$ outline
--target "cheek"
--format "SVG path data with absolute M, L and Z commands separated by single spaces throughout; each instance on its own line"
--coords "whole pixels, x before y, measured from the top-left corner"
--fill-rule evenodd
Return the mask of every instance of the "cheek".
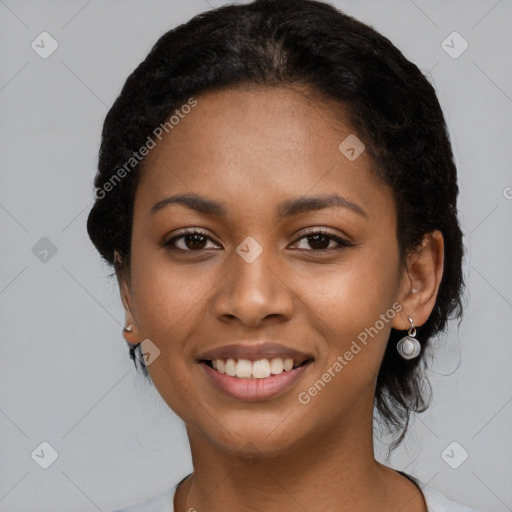
M 154 385 L 167 404 L 181 417 L 191 421 L 190 414 L 191 387 L 189 381 L 192 362 L 189 351 L 189 340 L 197 330 L 197 326 L 204 314 L 200 309 L 204 306 L 200 298 L 204 296 L 210 285 L 205 273 L 195 269 L 191 277 L 191 270 L 176 265 L 172 266 L 162 258 L 154 253 L 145 255 L 143 249 L 133 253 L 131 263 L 132 287 L 135 314 L 141 339 L 150 339 L 160 350 L 158 357 L 147 367 Z
M 206 295 L 215 282 L 205 266 L 198 265 L 193 268 L 185 265 L 171 265 L 163 254 L 141 250 L 134 253 L 132 259 L 132 287 L 136 319 L 142 330 L 141 334 L 147 337 L 161 338 L 168 332 L 173 334 L 169 339 L 181 339 L 176 334 L 180 332 L 196 317 L 202 305 L 200 298 Z
M 201 278 L 183 280 L 183 270 L 177 267 L 172 267 L 155 253 L 146 255 L 142 249 L 132 254 L 131 272 L 134 312 L 141 339 L 150 339 L 160 350 L 158 358 L 147 367 L 154 384 L 159 388 L 158 383 L 164 378 L 166 389 L 178 386 L 173 377 L 178 377 L 178 381 L 182 380 L 182 376 L 186 371 L 184 364 L 190 359 L 185 357 L 188 340 L 197 320 L 198 297 L 205 293 Z M 176 395 L 175 391 L 170 395 Z
M 398 255 L 391 250 L 387 252 L 363 252 L 346 266 L 309 280 L 308 289 L 308 308 L 312 313 L 310 320 L 322 334 L 325 340 L 315 379 L 330 370 L 331 374 L 325 377 L 335 384 L 329 386 L 338 396 L 350 398 L 364 391 L 374 380 L 380 367 L 391 328 L 391 323 L 399 306 L 396 302 L 396 294 L 399 286 Z M 333 373 L 337 376 L 331 379 Z
M 311 308 L 327 325 L 331 330 L 331 334 L 336 335 L 340 334 L 339 339 L 340 343 L 346 341 L 347 335 L 355 337 L 366 328 L 374 325 L 381 315 L 391 308 L 396 296 L 399 285 L 398 256 L 388 255 L 382 252 L 361 251 L 345 263 L 337 267 L 322 271 L 304 278 L 304 294 L 308 299 Z

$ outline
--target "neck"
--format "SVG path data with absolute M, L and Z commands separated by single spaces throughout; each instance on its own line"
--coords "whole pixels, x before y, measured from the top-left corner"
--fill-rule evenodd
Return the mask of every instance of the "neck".
M 335 510 L 341 512 L 371 510 L 396 510 L 397 502 L 396 491 L 409 493 L 406 501 L 412 500 L 418 504 L 408 510 L 425 510 L 421 494 L 415 486 L 397 473 L 377 462 L 374 457 L 371 412 L 369 422 L 365 411 L 366 421 L 355 422 L 354 426 L 336 424 L 327 428 L 308 441 L 300 440 L 280 453 L 254 456 L 242 456 L 217 446 L 192 430 L 188 429 L 194 468 L 194 475 L 183 483 L 176 497 L 176 512 L 193 509 L 215 512 L 229 510 L 257 511 L 263 509 L 267 512 L 287 510 Z

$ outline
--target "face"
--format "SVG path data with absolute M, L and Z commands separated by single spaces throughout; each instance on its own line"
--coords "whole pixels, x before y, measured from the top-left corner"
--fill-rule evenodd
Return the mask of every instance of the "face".
M 231 90 L 198 95 L 197 104 L 148 155 L 135 198 L 130 276 L 123 286 L 123 299 L 135 322 L 139 340 L 149 339 L 161 352 L 147 368 L 161 396 L 192 430 L 219 449 L 241 452 L 248 446 L 262 453 L 279 453 L 317 437 L 319 433 L 352 424 L 355 429 L 370 423 L 375 382 L 404 282 L 396 236 L 396 211 L 391 190 L 374 174 L 370 157 L 364 152 L 354 160 L 338 148 L 353 131 L 348 124 L 336 123 L 326 106 L 289 89 Z

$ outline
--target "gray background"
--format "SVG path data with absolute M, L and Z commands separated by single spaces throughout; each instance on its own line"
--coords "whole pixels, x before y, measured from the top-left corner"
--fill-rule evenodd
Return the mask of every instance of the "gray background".
M 0 134 L 1 158 L 0 218 L 3 248 L 0 275 L 1 346 L 0 371 L 0 511 L 106 511 L 156 494 L 176 483 L 191 470 L 184 425 L 134 369 L 120 332 L 124 319 L 117 288 L 86 235 L 85 222 L 93 200 L 92 187 L 103 119 L 125 80 L 162 33 L 222 1 L 46 1 L 0 0 Z M 512 444 L 510 438 L 512 411 L 510 320 L 512 309 L 512 238 L 512 175 L 510 164 L 512 97 L 511 42 L 512 4 L 511 0 L 453 1 L 339 1 L 332 3 L 385 34 L 428 75 L 438 93 L 449 126 L 460 177 L 460 213 L 467 251 L 465 267 L 468 303 L 465 319 L 436 342 L 436 360 L 431 369 L 435 400 L 427 413 L 417 416 L 406 442 L 389 461 L 456 499 L 483 511 L 512 511 Z M 48 59 L 42 59 L 30 46 L 43 30 L 49 32 L 60 46 Z M 469 43 L 469 48 L 455 60 L 440 45 L 455 30 Z M 59 454 L 48 470 L 38 466 L 50 452 L 39 444 L 46 440 Z M 460 446 L 448 451 L 453 465 L 468 451 L 469 458 L 455 470 L 440 455 L 455 440 Z

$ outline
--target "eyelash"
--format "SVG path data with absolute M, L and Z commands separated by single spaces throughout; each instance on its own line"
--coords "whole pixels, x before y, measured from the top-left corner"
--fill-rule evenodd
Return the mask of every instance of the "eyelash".
M 348 247 L 353 247 L 354 245 L 346 240 L 322 228 L 321 228 L 304 233 L 293 243 L 296 243 L 301 240 L 318 235 L 322 235 L 339 244 L 339 246 L 334 248 L 320 249 L 322 250 L 309 249 L 310 252 L 323 253 L 327 253 L 333 251 L 338 251 Z M 201 252 L 208 249 L 191 250 L 175 247 L 176 241 L 190 235 L 200 235 L 211 241 L 214 241 L 205 232 L 195 229 L 190 229 L 179 234 L 164 242 L 162 245 L 173 250 L 184 252 Z

